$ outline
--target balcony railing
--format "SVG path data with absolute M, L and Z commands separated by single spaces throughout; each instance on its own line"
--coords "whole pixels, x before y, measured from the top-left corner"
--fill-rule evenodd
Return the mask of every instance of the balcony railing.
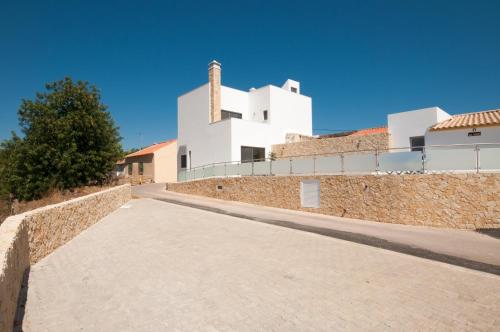
M 375 174 L 417 174 L 450 172 L 454 173 L 471 172 L 489 172 L 500 171 L 500 143 L 486 143 L 469 145 L 464 144 L 450 145 L 439 145 L 422 147 L 417 151 L 405 148 L 378 150 L 352 151 L 326 154 L 300 155 L 272 160 L 268 158 L 251 162 L 241 162 L 237 161 L 216 163 L 178 172 L 178 181 L 182 182 L 206 178 L 244 176 L 272 176 L 295 175 L 336 175 Z

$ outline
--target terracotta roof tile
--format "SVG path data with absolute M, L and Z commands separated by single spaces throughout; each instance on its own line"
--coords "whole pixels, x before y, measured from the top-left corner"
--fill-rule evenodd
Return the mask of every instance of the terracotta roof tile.
M 500 126 L 500 109 L 495 109 L 497 110 L 492 110 L 480 112 L 455 115 L 449 119 L 441 122 L 431 127 L 430 130 L 434 131 L 439 130 L 453 129 L 473 127 L 494 126 Z
M 141 156 L 145 155 L 152 154 L 156 151 L 166 146 L 167 146 L 176 141 L 177 140 L 173 139 L 167 141 L 152 145 L 143 149 L 130 154 L 126 156 L 126 158 L 133 157 Z
M 388 133 L 388 128 L 386 127 L 379 127 L 375 128 L 370 128 L 362 129 L 358 130 L 351 134 L 351 136 L 360 136 L 371 135 L 375 134 Z

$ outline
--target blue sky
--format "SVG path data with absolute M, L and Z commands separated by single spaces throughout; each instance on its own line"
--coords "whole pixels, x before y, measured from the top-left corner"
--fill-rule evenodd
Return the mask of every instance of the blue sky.
M 245 90 L 269 84 L 280 85 L 288 78 L 300 81 L 302 92 L 313 98 L 313 129 L 345 130 L 386 124 L 386 114 L 437 105 L 452 114 L 500 108 L 500 1 L 268 1 L 222 1 L 216 2 L 178 1 L 2 1 L 0 13 L 0 140 L 9 137 L 10 131 L 18 129 L 17 110 L 22 98 L 33 98 L 36 91 L 43 91 L 44 84 L 67 76 L 92 82 L 101 89 L 103 99 L 120 128 L 125 148 L 139 146 L 148 144 L 176 136 L 177 96 L 207 81 L 207 63 L 213 59 L 219 60 L 223 67 L 222 84 Z

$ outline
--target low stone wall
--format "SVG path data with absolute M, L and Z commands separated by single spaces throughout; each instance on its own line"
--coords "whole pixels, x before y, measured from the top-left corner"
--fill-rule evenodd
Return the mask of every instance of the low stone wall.
M 12 328 L 17 305 L 17 300 L 24 273 L 27 268 L 49 254 L 110 213 L 131 199 L 131 186 L 127 184 L 57 204 L 44 207 L 18 215 L 7 218 L 0 227 L 0 331 L 8 331 Z
M 378 133 L 380 134 L 358 135 L 352 135 L 339 137 L 323 138 L 318 138 L 292 143 L 278 144 L 272 146 L 272 151 L 278 159 L 296 156 L 337 153 L 351 151 L 382 150 L 388 149 L 389 145 L 389 134 L 385 133 Z
M 0 226 L 0 331 L 11 331 L 13 326 L 14 318 L 16 313 L 18 297 L 23 280 L 24 273 L 29 266 L 29 243 L 28 228 L 23 215 L 17 215 L 6 219 L 4 223 Z
M 200 180 L 181 183 L 169 183 L 167 189 L 172 191 L 281 208 L 307 211 L 343 217 L 401 224 L 465 229 L 500 228 L 500 174 L 490 173 L 486 174 L 426 174 L 412 175 L 306 176 L 268 176 L 240 177 Z M 300 201 L 300 182 L 305 179 L 320 179 L 320 208 L 302 208 Z M 223 189 L 217 190 L 219 184 Z

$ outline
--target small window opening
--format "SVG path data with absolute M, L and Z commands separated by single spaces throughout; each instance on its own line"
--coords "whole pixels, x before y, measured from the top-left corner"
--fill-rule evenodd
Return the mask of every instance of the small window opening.
M 423 151 L 423 149 L 425 145 L 425 137 L 423 136 L 416 136 L 414 137 L 410 137 L 410 143 L 411 151 Z

